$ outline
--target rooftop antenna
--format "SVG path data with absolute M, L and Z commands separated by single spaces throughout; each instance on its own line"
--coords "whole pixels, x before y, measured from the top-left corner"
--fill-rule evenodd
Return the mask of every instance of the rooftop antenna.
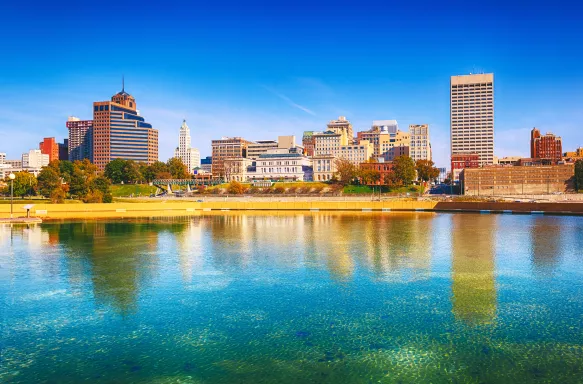
M 122 77 L 122 92 L 125 92 L 125 78 L 123 74 Z

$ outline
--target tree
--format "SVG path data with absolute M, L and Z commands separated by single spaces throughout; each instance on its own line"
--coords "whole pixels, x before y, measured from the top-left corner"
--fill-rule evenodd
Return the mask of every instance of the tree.
M 49 166 L 43 167 L 37 178 L 38 187 L 38 191 L 41 195 L 46 197 L 50 196 L 56 189 L 60 189 L 62 191 L 61 187 L 62 183 L 58 166 L 58 163 L 56 168 L 50 165 L 55 162 L 53 161 Z
M 172 175 L 172 179 L 184 179 L 189 178 L 189 173 L 188 168 L 183 162 L 180 158 L 174 157 L 168 160 L 167 164 L 168 170 Z
M 63 203 L 65 198 L 65 193 L 64 189 L 60 186 L 51 191 L 50 195 L 49 195 L 51 203 Z
M 336 173 L 338 176 L 338 182 L 343 185 L 347 185 L 352 183 L 356 179 L 358 175 L 358 169 L 353 163 L 348 160 L 341 158 L 335 160 L 335 166 L 337 171 Z
M 168 167 L 165 162 L 157 161 L 147 167 L 149 168 L 148 172 L 148 176 L 152 176 L 151 180 L 150 181 L 154 179 L 163 179 L 167 177 L 159 177 L 162 176 L 166 176 L 167 173 L 169 173 Z
M 575 166 L 575 187 L 577 191 L 583 191 L 583 159 L 581 159 L 576 161 Z
M 427 182 L 435 179 L 439 176 L 440 172 L 438 168 L 434 167 L 434 162 L 430 160 L 418 160 L 415 165 L 417 173 L 418 179 Z
M 111 161 L 106 165 L 104 171 L 104 175 L 115 184 L 121 184 L 124 180 L 124 169 L 126 165 L 126 161 L 122 159 L 118 158 Z
M 404 185 L 410 185 L 415 178 L 415 162 L 408 156 L 402 155 L 394 158 L 393 163 L 393 172 L 395 179 L 399 182 Z
M 134 161 L 132 160 L 127 160 L 124 165 L 123 168 L 123 176 L 124 182 L 131 183 L 136 183 L 140 181 L 141 177 L 139 165 Z
M 109 188 L 111 184 L 109 180 L 106 177 L 102 176 L 98 176 L 92 180 L 90 185 L 89 188 L 91 191 L 99 191 L 103 193 L 104 195 L 109 192 Z
M 372 184 L 376 184 L 379 180 L 380 182 L 381 175 L 379 171 L 374 169 L 368 168 L 361 168 L 359 171 L 359 176 L 361 179 L 363 184 L 368 185 Z
M 92 181 L 96 176 L 97 168 L 95 165 L 91 164 L 87 158 L 82 161 L 77 160 L 73 164 L 73 173 L 71 177 L 70 186 L 69 190 L 71 195 L 77 196 L 78 198 L 82 198 L 87 195 L 90 189 L 90 185 Z
M 24 172 L 15 172 L 15 178 L 13 182 L 14 187 L 13 192 L 14 196 L 21 197 L 35 194 L 35 188 L 37 184 L 37 180 L 33 173 Z M 10 193 L 10 180 L 6 177 L 7 187 L 8 193 Z
M 228 193 L 233 194 L 243 194 L 246 190 L 245 186 L 242 184 L 238 182 L 233 180 L 234 181 L 231 181 L 227 189 Z
M 153 172 L 150 165 L 149 167 L 146 163 L 140 162 L 138 165 L 140 176 L 140 181 L 150 182 L 155 178 L 155 174 Z

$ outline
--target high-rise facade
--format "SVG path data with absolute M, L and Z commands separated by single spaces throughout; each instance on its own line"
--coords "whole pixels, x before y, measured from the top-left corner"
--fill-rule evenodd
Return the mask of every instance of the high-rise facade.
M 147 123 L 137 110 L 135 99 L 123 89 L 112 97 L 111 101 L 93 102 L 93 162 L 101 171 L 111 161 L 118 158 L 151 164 L 158 160 L 158 131 L 152 128 L 151 124 Z
M 415 161 L 422 160 L 431 160 L 432 158 L 430 141 L 429 132 L 429 127 L 426 123 L 422 125 L 409 125 L 410 141 L 410 145 L 409 154 L 411 158 Z
M 224 160 L 227 159 L 238 158 L 242 157 L 247 158 L 247 147 L 251 142 L 239 137 L 224 137 L 218 140 L 212 140 L 212 162 L 211 167 L 213 176 L 225 177 L 225 173 Z
M 179 137 L 179 146 L 175 150 L 174 157 L 180 158 L 187 167 L 191 174 L 195 168 L 200 168 L 201 164 L 200 159 L 200 153 L 198 149 L 191 147 L 191 141 L 190 130 L 185 120 L 184 120 L 180 128 Z
M 466 153 L 474 153 L 479 155 L 479 162 L 480 166 L 493 164 L 494 158 L 494 78 L 493 74 L 469 74 L 471 75 L 452 76 L 450 84 L 450 111 L 451 133 L 451 155 Z
M 22 154 L 22 168 L 40 168 L 48 165 L 50 161 L 48 154 L 44 154 L 39 150 L 31 150 L 27 153 Z
M 383 157 L 385 161 L 392 161 L 394 158 L 402 155 L 409 156 L 411 139 L 410 133 L 399 131 L 396 120 L 383 120 L 379 121 L 374 121 L 371 129 L 367 131 L 362 131 L 357 133 L 357 142 L 368 141 L 373 145 L 373 152 L 372 157 L 376 158 Z
M 545 135 L 541 135 L 541 131 L 534 127 L 531 133 L 531 139 L 530 143 L 531 151 L 531 158 L 536 159 L 549 159 L 555 162 L 562 160 L 562 138 L 550 133 L 546 133 Z
M 72 116 L 68 118 L 66 125 L 69 131 L 68 146 L 68 156 L 70 161 L 88 159 L 93 163 L 93 120 L 81 120 L 78 118 Z
M 59 160 L 59 147 L 54 137 L 50 137 L 52 138 L 44 138 L 42 142 L 39 143 L 39 148 L 41 152 L 41 153 L 45 154 L 49 156 L 49 162 L 50 162 L 54 160 Z
M 69 160 L 68 153 L 68 139 L 64 139 L 64 142 L 62 143 L 58 143 L 59 159 L 60 160 Z
M 349 145 L 354 140 L 352 124 L 344 116 L 340 116 L 337 120 L 331 120 L 327 125 L 327 130 L 336 133 L 340 133 L 344 132 L 348 139 Z

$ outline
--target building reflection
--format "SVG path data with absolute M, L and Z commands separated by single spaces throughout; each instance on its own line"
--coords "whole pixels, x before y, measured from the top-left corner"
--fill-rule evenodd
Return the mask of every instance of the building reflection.
M 157 269 L 158 257 L 158 239 L 160 231 L 169 231 L 175 233 L 183 230 L 184 224 L 174 225 L 122 222 L 89 222 L 85 223 L 64 223 L 47 225 L 42 228 L 54 242 L 56 238 L 62 245 L 65 255 L 66 266 L 71 286 L 80 290 L 87 284 L 92 284 L 94 298 L 97 303 L 110 306 L 123 315 L 135 312 L 138 293 L 153 277 Z
M 536 217 L 530 229 L 530 239 L 532 264 L 534 271 L 543 274 L 552 274 L 555 270 L 560 260 L 562 230 L 566 229 L 561 227 L 561 220 L 565 219 L 562 217 Z
M 495 235 L 498 217 L 493 215 L 457 214 L 451 216 L 452 224 L 451 234 L 452 241 L 452 310 L 456 318 L 470 324 L 484 324 L 492 322 L 496 317 L 497 297 L 495 283 Z

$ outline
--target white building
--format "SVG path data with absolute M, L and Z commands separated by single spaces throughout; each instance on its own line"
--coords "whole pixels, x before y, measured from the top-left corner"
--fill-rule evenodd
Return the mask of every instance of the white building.
M 381 132 L 386 133 L 391 133 L 395 134 L 398 130 L 398 124 L 396 120 L 374 120 L 372 123 L 372 128 L 376 127 L 380 128 Z
M 174 157 L 180 158 L 187 167 L 190 173 L 192 174 L 195 168 L 200 168 L 201 164 L 200 159 L 200 153 L 198 149 L 191 147 L 191 141 L 190 130 L 185 120 L 184 120 L 180 128 L 179 139 L 179 146 L 175 150 Z
M 22 168 L 41 168 L 49 164 L 49 154 L 44 154 L 38 149 L 36 150 L 31 150 L 27 153 L 22 154 Z
M 312 177 L 312 163 L 310 159 L 302 154 L 301 150 L 287 149 L 276 149 L 260 155 L 256 162 L 255 173 L 249 173 L 248 176 L 250 180 L 267 180 L 300 181 L 311 181 Z
M 429 128 L 427 124 L 421 125 L 409 125 L 410 141 L 409 155 L 414 161 L 423 160 L 431 160 L 432 158 L 430 141 L 429 134 Z

